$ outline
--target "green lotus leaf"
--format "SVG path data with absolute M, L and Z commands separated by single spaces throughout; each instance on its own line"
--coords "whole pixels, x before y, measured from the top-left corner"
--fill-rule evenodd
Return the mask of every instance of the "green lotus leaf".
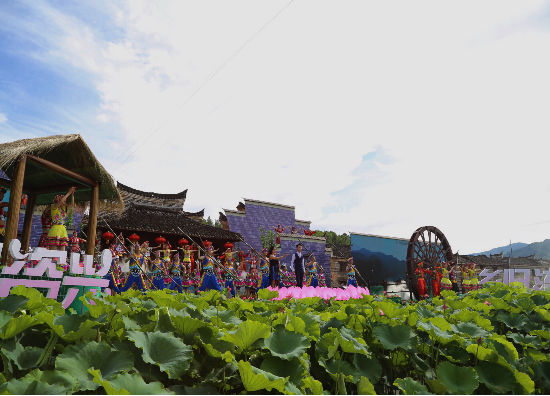
M 123 321 L 124 326 L 126 330 L 141 330 L 142 328 L 142 326 L 138 325 L 138 323 L 134 320 L 127 316 L 122 316 L 121 320 Z
M 474 318 L 474 323 L 476 324 L 485 330 L 486 330 L 490 332 L 495 329 L 494 328 L 494 327 L 489 319 L 487 319 L 479 315 Z
M 361 395 L 376 395 L 373 384 L 366 378 L 362 376 L 361 377 L 357 385 L 358 394 Z
M 263 300 L 271 300 L 274 298 L 280 297 L 279 296 L 279 292 L 277 291 L 271 291 L 267 289 L 260 289 L 258 292 L 258 299 Z
M 215 307 L 211 307 L 203 311 L 205 318 L 209 318 L 213 323 L 218 319 L 225 323 L 237 326 L 243 322 L 237 317 L 233 311 L 229 310 L 221 310 L 220 308 L 217 312 Z
M 30 381 L 44 382 L 50 385 L 61 384 L 65 387 L 65 391 L 61 393 L 72 394 L 78 390 L 78 380 L 68 373 L 63 371 L 43 371 L 36 369 L 26 375 L 24 378 Z
M 344 352 L 349 353 L 357 353 L 366 354 L 368 353 L 368 349 L 365 341 L 361 338 L 359 333 L 352 329 L 343 327 L 336 333 L 340 346 Z
M 66 389 L 64 385 L 58 384 L 48 384 L 48 383 L 35 380 L 30 380 L 26 378 L 22 378 L 20 379 L 14 379 L 10 380 L 7 384 L 7 390 L 9 394 L 18 395 L 53 395 L 66 394 Z
M 390 319 L 396 318 L 400 316 L 408 316 L 408 310 L 402 307 L 391 301 L 386 300 L 381 302 L 374 302 L 372 305 L 380 309 L 384 312 L 384 316 Z
M 525 298 L 518 299 L 516 302 L 516 306 L 520 308 L 525 312 L 529 314 L 530 313 L 531 313 L 536 306 L 536 304 L 528 297 L 523 297 Z
M 487 361 L 493 361 L 497 359 L 498 355 L 498 353 L 494 350 L 475 344 L 471 344 L 467 346 L 466 351 L 473 355 L 474 356 L 478 358 L 476 359 Z
M 456 339 L 460 339 L 459 336 L 450 331 L 443 331 L 440 327 L 436 325 L 432 322 L 425 319 L 423 319 L 417 323 L 418 329 L 424 330 L 428 332 L 435 340 L 444 345 Z M 432 319 L 443 319 L 441 318 L 429 318 Z
M 396 379 L 393 385 L 397 386 L 404 394 L 409 395 L 432 395 L 425 386 L 421 384 L 409 377 L 403 379 Z
M 416 336 L 409 326 L 401 325 L 395 326 L 385 325 L 381 325 L 373 329 L 374 338 L 381 342 L 384 348 L 392 350 L 400 347 L 407 351 L 411 349 L 416 343 Z
M 171 316 L 166 307 L 164 307 L 159 309 L 155 309 L 155 313 L 156 323 L 154 330 L 155 332 L 170 333 L 174 333 L 178 329 L 173 325 Z
M 434 379 L 436 376 L 435 371 L 428 363 L 415 353 L 410 356 L 412 366 L 413 364 L 414 369 L 420 373 L 424 374 L 424 376 L 428 379 Z
M 550 364 L 549 360 L 544 362 L 536 362 L 533 366 L 533 370 L 537 381 L 541 381 L 543 386 L 548 389 L 550 389 Z
M 14 313 L 25 305 L 28 300 L 28 298 L 24 296 L 16 295 L 8 295 L 8 296 L 0 299 L 0 311 L 5 311 L 13 314 Z
M 207 327 L 210 325 L 202 320 L 192 318 L 189 316 L 172 316 L 172 321 L 176 329 L 185 335 L 194 333 L 199 329 L 203 327 Z
M 524 314 L 514 313 L 513 312 L 509 313 L 502 312 L 497 315 L 498 320 L 499 320 L 504 323 L 509 327 L 519 329 L 527 323 L 527 319 Z
M 506 353 L 502 353 L 502 351 L 498 351 L 502 354 L 509 357 L 509 360 L 512 362 L 516 361 L 519 357 L 519 355 L 516 348 L 515 347 L 511 342 L 507 340 L 505 336 L 495 334 L 491 336 L 492 340 L 504 346 Z M 494 345 L 497 346 L 498 348 L 498 345 Z
M 10 295 L 16 295 L 26 297 L 27 301 L 23 308 L 30 310 L 34 313 L 42 311 L 51 310 L 53 314 L 62 315 L 65 313 L 65 310 L 62 305 L 62 304 L 52 299 L 46 298 L 41 292 L 34 288 L 28 288 L 23 285 L 20 285 L 15 287 L 10 290 Z
M 285 360 L 290 360 L 302 356 L 310 346 L 310 342 L 308 338 L 298 333 L 287 331 L 283 329 L 278 329 L 274 332 L 265 340 L 265 346 L 270 350 L 273 355 Z
M 530 331 L 531 336 L 532 335 L 536 335 L 545 339 L 550 339 L 550 331 L 542 330 L 532 330 L 534 331 Z
M 456 292 L 455 292 L 451 290 L 442 290 L 440 294 L 441 294 L 442 297 L 446 299 L 445 301 L 447 301 L 448 296 L 449 297 L 456 297 Z
M 251 321 L 247 321 L 239 324 L 239 325 L 235 331 L 229 332 L 223 335 L 220 339 L 232 343 L 243 350 L 248 348 L 258 340 L 260 339 L 269 337 L 271 333 L 270 327 L 262 323 Z
M 97 318 L 104 314 L 110 313 L 117 308 L 115 303 L 108 302 L 103 299 L 95 298 L 91 292 L 86 293 L 86 298 L 80 297 L 80 299 L 86 307 L 90 313 L 91 317 Z M 95 304 L 94 305 L 90 304 L 89 300 L 93 300 Z
M 514 342 L 521 345 L 527 346 L 529 345 L 534 347 L 535 348 L 540 349 L 542 346 L 542 342 L 540 338 L 536 336 L 526 335 L 518 333 L 513 333 L 509 332 L 507 335 L 507 338 L 511 338 Z
M 310 390 L 309 394 L 318 395 L 322 395 L 323 393 L 323 388 L 321 383 L 310 376 L 308 376 L 302 379 L 302 390 L 305 391 L 308 389 Z
M 148 300 L 143 300 L 141 304 L 141 306 L 147 310 L 152 310 L 159 307 L 154 301 Z
M 299 313 L 295 315 L 304 321 L 305 325 L 305 331 L 310 338 L 316 341 L 318 341 L 320 337 L 320 328 L 318 320 L 314 319 L 310 314 L 304 313 Z
M 267 356 L 261 364 L 260 369 L 264 371 L 272 374 L 278 377 L 285 378 L 289 377 L 289 381 L 298 386 L 300 385 L 301 381 L 305 374 L 305 368 L 298 359 L 284 360 L 278 357 L 274 356 Z
M 100 323 L 94 320 L 90 320 L 90 316 L 69 315 L 55 316 L 53 314 L 45 312 L 41 312 L 35 315 L 35 318 L 44 322 L 49 325 L 49 327 L 53 329 L 57 335 L 67 342 L 71 342 L 75 341 L 81 337 L 90 329 L 99 325 Z
M 11 338 L 20 333 L 24 331 L 28 328 L 35 325 L 41 323 L 33 317 L 26 315 L 22 315 L 22 316 L 11 318 L 1 326 L 1 330 L 0 337 L 5 340 Z M 2 319 L 0 319 L 1 322 L 4 322 L 7 318 L 6 314 L 11 315 L 6 312 L 0 312 Z
M 435 313 L 426 306 L 418 306 L 416 310 L 417 314 L 421 317 L 419 318 L 432 318 L 437 317 L 437 314 Z
M 147 297 L 151 298 L 155 303 L 158 307 L 167 308 L 165 309 L 172 308 L 178 310 L 185 308 L 188 305 L 183 302 L 179 301 L 173 296 L 169 294 L 164 290 L 155 290 L 147 293 Z
M 128 339 L 134 342 L 137 347 L 143 350 L 142 355 L 144 362 L 158 365 L 162 371 L 166 372 L 170 378 L 174 379 L 179 377 L 188 370 L 190 363 L 193 358 L 193 352 L 191 347 L 187 345 L 180 339 L 175 337 L 169 333 L 154 332 L 146 333 L 130 331 L 127 334 Z
M 471 394 L 478 388 L 479 384 L 478 376 L 475 370 L 471 367 L 463 367 L 455 365 L 449 362 L 441 362 L 437 367 L 437 376 L 439 381 L 449 392 L 457 394 Z
M 444 356 L 448 358 L 451 362 L 466 363 L 470 360 L 470 355 L 464 348 L 455 346 L 451 346 L 449 347 L 440 349 L 440 353 Z
M 515 370 L 514 372 L 514 376 L 516 380 L 521 386 L 524 394 L 530 394 L 534 392 L 535 388 L 535 384 L 528 374 Z
M 300 318 L 293 315 L 289 312 L 283 314 L 279 314 L 275 320 L 273 320 L 272 325 L 274 327 L 278 325 L 283 325 L 287 330 L 306 335 L 308 334 L 305 331 L 305 322 Z
M 72 345 L 70 345 L 56 358 L 55 365 L 56 370 L 63 370 L 69 373 L 79 381 L 79 390 L 94 390 L 99 386 L 93 380 L 92 376 L 87 370 L 91 368 L 101 371 L 103 377 L 109 380 L 116 374 L 122 371 L 129 371 L 134 365 L 134 358 L 132 354 L 126 351 L 112 351 L 110 346 L 104 342 L 82 342 Z
M 189 387 L 182 385 L 176 385 L 168 388 L 169 391 L 173 392 L 178 395 L 218 395 L 219 393 L 216 388 L 209 385 L 204 385 L 196 387 Z
M 242 298 L 236 297 L 238 298 L 234 298 L 227 302 L 227 306 L 233 311 L 247 311 L 254 312 L 253 304 L 251 302 L 240 299 Z
M 321 337 L 320 341 L 316 343 L 316 354 L 321 355 L 325 355 L 329 358 L 332 358 L 336 353 L 340 344 L 337 335 L 337 329 L 331 329 L 331 332 L 325 334 Z
M 319 360 L 319 364 L 324 367 L 334 380 L 338 380 L 338 374 L 343 374 L 345 381 L 350 382 L 357 383 L 360 378 L 360 373 L 356 368 L 346 361 L 343 361 L 339 359 L 329 359 L 321 358 Z
M 447 391 L 443 384 L 436 379 L 431 379 L 433 380 L 426 380 L 426 382 L 430 389 L 434 392 L 439 395 L 443 395 L 447 393 Z
M 459 310 L 464 309 L 469 307 L 469 306 L 466 302 L 458 300 L 445 300 L 446 305 L 452 309 L 455 310 Z
M 117 374 L 109 381 L 103 379 L 100 371 L 90 369 L 89 372 L 93 379 L 94 383 L 98 386 L 102 386 L 107 394 L 112 395 L 148 395 L 173 394 L 164 388 L 163 384 L 159 382 L 154 382 L 146 383 L 140 375 L 136 373 L 132 374 L 126 373 Z
M 250 363 L 241 360 L 238 364 L 239 371 L 243 385 L 248 392 L 251 392 L 265 389 L 269 391 L 276 389 L 281 392 L 283 392 L 288 379 L 279 377 L 254 367 Z
M 377 383 L 381 377 L 382 373 L 382 367 L 379 362 L 376 356 L 373 353 L 370 358 L 362 354 L 354 354 L 354 364 L 359 373 L 363 377 L 365 377 L 373 383 Z
M 1 350 L 5 357 L 11 360 L 22 370 L 35 367 L 41 354 L 42 354 L 43 348 L 31 347 L 23 347 L 23 345 L 14 338 L 3 341 Z
M 501 394 L 509 392 L 513 389 L 516 384 L 515 376 L 511 376 L 512 372 L 506 372 L 499 364 L 491 362 L 480 362 L 475 368 L 479 378 L 479 381 L 484 384 L 493 392 Z
M 486 337 L 490 334 L 489 333 L 480 327 L 474 324 L 470 323 L 458 323 L 460 324 L 453 325 L 451 326 L 453 331 L 458 333 L 467 334 L 468 336 L 477 338 L 480 337 Z
M 335 318 L 331 318 L 331 319 L 327 321 L 324 325 L 320 327 L 320 336 L 322 336 L 328 332 L 332 331 L 330 330 L 331 328 L 340 329 L 344 324 L 343 322 Z

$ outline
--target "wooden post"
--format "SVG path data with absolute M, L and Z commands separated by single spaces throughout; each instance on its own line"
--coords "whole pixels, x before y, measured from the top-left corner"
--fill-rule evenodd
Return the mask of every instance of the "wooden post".
M 97 220 L 99 200 L 99 184 L 96 184 L 92 189 L 89 214 L 88 229 L 88 235 L 86 249 L 86 255 L 93 255 L 94 253 L 96 237 L 97 224 Z
M 2 264 L 5 265 L 8 263 L 8 247 L 11 240 L 17 238 L 21 200 L 26 164 L 26 155 L 22 155 L 17 162 L 11 184 L 9 205 L 6 226 L 4 244 L 2 252 Z
M 32 224 L 35 206 L 36 200 L 36 195 L 28 195 L 27 205 L 25 213 L 23 228 L 22 233 L 22 241 L 21 245 L 23 250 L 27 251 L 29 250 L 32 227 Z

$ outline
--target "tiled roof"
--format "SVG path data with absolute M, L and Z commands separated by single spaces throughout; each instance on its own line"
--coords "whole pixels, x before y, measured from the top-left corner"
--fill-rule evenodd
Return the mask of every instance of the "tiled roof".
M 302 234 L 295 233 L 295 234 L 282 233 L 278 234 L 282 237 L 287 237 L 303 239 L 316 240 L 327 240 L 323 237 L 313 236 L 309 236 Z
M 484 255 L 459 255 L 459 264 L 468 263 L 472 262 L 479 266 L 483 267 L 488 266 L 508 266 L 509 261 L 509 257 L 501 257 L 498 255 L 491 257 Z M 550 260 L 545 260 L 535 259 L 527 257 L 520 257 L 516 258 L 514 257 L 510 259 L 510 264 L 512 267 L 515 266 L 535 267 L 540 266 L 550 266 Z
M 149 232 L 170 235 L 182 235 L 178 227 L 188 234 L 192 237 L 196 237 L 216 239 L 221 239 L 233 242 L 239 241 L 239 234 L 219 228 L 207 225 L 192 219 L 180 208 L 161 207 L 152 205 L 135 203 L 130 203 L 125 208 L 123 214 L 119 217 L 113 215 L 104 217 L 110 227 L 116 230 L 123 230 Z M 105 228 L 105 224 L 100 215 L 98 218 L 98 227 Z
M 117 187 L 126 205 L 127 204 L 133 202 L 150 204 L 160 206 L 178 208 L 182 208 L 185 202 L 187 190 L 174 194 L 162 194 L 151 192 L 146 192 L 135 189 L 118 182 L 117 183 Z
M 333 244 L 327 244 L 326 246 L 327 248 L 331 248 L 333 252 L 333 257 L 343 258 L 347 259 L 351 257 L 351 245 Z

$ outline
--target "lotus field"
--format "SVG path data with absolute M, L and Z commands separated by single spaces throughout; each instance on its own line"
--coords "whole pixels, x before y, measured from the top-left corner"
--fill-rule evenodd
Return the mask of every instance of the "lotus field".
M 36 290 L 18 286 L 6 297 L 0 300 L 1 348 L 3 371 L 0 377 L 0 392 L 18 394 L 234 394 L 257 393 L 296 394 L 550 394 L 549 340 L 550 336 L 550 292 L 528 291 L 521 285 L 492 284 L 460 297 L 448 291 L 430 301 L 404 305 L 383 297 L 364 295 L 360 298 L 345 300 L 314 298 L 275 300 L 277 292 L 262 289 L 257 300 L 227 299 L 222 293 L 210 292 L 197 296 L 158 291 L 143 294 L 135 290 L 114 296 L 87 297 L 95 302 L 84 315 L 66 313 L 59 302 L 46 298 Z

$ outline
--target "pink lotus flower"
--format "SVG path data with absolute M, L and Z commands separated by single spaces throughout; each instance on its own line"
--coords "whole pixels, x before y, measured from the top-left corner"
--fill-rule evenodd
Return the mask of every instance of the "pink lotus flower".
M 384 316 L 384 315 L 383 311 L 379 308 L 379 310 L 380 316 Z
M 481 345 L 482 341 L 481 337 L 479 337 L 477 341 L 477 344 L 480 345 Z
M 448 308 L 446 304 L 444 303 L 442 307 L 443 310 L 446 310 Z
M 483 303 L 487 305 L 487 306 L 492 305 L 487 301 L 486 301 Z

